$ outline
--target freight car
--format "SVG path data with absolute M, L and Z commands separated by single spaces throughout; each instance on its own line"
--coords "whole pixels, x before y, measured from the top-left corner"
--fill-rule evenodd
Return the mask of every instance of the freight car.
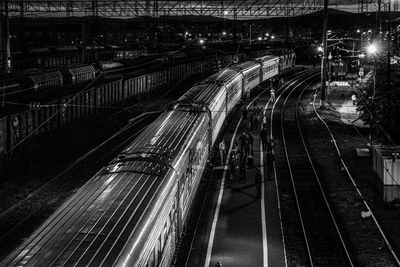
M 169 266 L 172 260 L 178 239 L 182 233 L 195 194 L 212 147 L 225 119 L 234 110 L 240 99 L 265 79 L 259 76 L 269 72 L 259 69 L 273 66 L 278 69 L 280 62 L 273 58 L 268 58 L 274 65 L 254 61 L 226 68 L 193 87 L 179 99 L 111 162 L 105 166 L 19 247 L 3 261 L 2 265 L 73 266 Z M 286 68 L 293 67 L 287 63 Z

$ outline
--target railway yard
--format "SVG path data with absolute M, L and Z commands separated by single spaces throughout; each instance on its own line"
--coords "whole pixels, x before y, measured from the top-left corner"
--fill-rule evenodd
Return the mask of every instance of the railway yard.
M 272 103 L 267 88 L 261 85 L 253 95 L 252 100 L 240 106 L 223 131 L 225 142 L 232 144 L 232 130 L 235 135 L 249 130 L 246 124 L 241 121 L 241 111 L 247 104 L 250 110 L 254 102 L 263 107 L 265 121 L 270 131 L 275 159 L 274 164 L 274 180 L 267 180 L 264 172 L 264 191 L 262 200 L 267 207 L 271 198 L 279 204 L 280 210 L 267 213 L 281 217 L 281 225 L 272 219 L 265 219 L 268 226 L 278 228 L 281 235 L 272 233 L 278 229 L 266 229 L 266 239 L 281 239 L 284 252 L 274 252 L 284 257 L 284 263 L 270 251 L 270 265 L 307 265 L 312 261 L 315 266 L 396 266 L 399 231 L 392 219 L 400 217 L 400 208 L 395 205 L 383 203 L 374 186 L 375 175 L 368 165 L 369 158 L 357 157 L 355 149 L 368 146 L 368 130 L 342 123 L 341 114 L 332 107 L 320 110 L 315 93 L 318 83 L 318 73 L 312 69 L 303 70 L 299 68 L 297 74 L 288 74 L 277 91 L 276 103 Z M 150 100 L 110 114 L 99 121 L 85 125 L 79 124 L 71 128 L 69 133 L 63 132 L 49 138 L 38 139 L 38 145 L 28 146 L 12 165 L 3 165 L 5 185 L 2 189 L 2 212 L 0 216 L 2 252 L 3 258 L 43 222 L 102 166 L 118 154 L 120 150 L 140 134 L 143 129 L 163 111 L 157 107 L 164 106 L 175 99 L 194 83 L 190 80 L 182 83 L 179 90 L 169 90 L 162 101 L 154 102 Z M 223 215 L 228 222 L 233 219 L 235 223 L 248 225 L 243 231 L 243 236 L 253 232 L 252 238 L 259 239 L 260 226 L 254 219 L 261 221 L 261 214 L 248 218 L 249 212 L 255 208 L 259 210 L 261 203 L 252 197 L 256 194 L 253 184 L 255 170 L 249 166 L 247 170 L 247 180 L 244 185 L 236 181 L 240 176 L 231 180 L 218 169 L 218 154 L 216 149 L 211 158 L 214 163 L 205 173 L 194 203 L 195 207 L 188 219 L 188 226 L 179 244 L 174 262 L 176 266 L 201 266 L 206 254 L 198 240 L 206 241 L 210 234 L 208 230 L 218 196 L 218 190 L 222 186 L 230 192 L 224 201 L 235 198 L 231 213 Z M 243 266 L 244 262 L 234 260 L 230 262 L 225 249 L 246 254 L 250 248 L 224 244 L 230 225 L 223 236 L 217 232 L 212 250 L 231 266 Z M 254 153 L 260 153 L 262 146 L 257 131 L 252 131 L 256 139 Z M 95 138 L 79 138 L 84 132 L 88 134 L 96 132 Z M 361 212 L 372 211 L 373 217 L 361 218 Z M 71 137 L 80 149 L 70 148 Z M 262 244 L 253 253 L 263 255 Z M 41 158 L 31 156 L 41 148 Z M 260 158 L 255 157 L 255 166 L 260 166 Z M 216 256 L 210 255 L 209 264 L 215 261 Z M 83 154 L 68 153 L 69 149 Z M 19 177 L 18 181 L 12 180 L 15 175 Z M 60 155 L 54 151 L 65 151 Z M 278 193 L 274 198 L 274 187 Z M 54 147 L 54 139 L 58 140 Z M 105 123 L 110 127 L 104 128 Z
M 0 266 L 38 266 L 233 267 L 331 267 L 347 266 L 385 267 L 400 266 L 400 29 L 399 4 L 394 1 L 309 1 L 160 1 L 127 0 L 57 1 L 0 1 Z

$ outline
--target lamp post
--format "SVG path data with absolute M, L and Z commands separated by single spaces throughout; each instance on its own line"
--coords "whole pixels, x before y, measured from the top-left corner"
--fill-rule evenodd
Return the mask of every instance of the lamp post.
M 377 60 L 376 56 L 377 50 L 378 50 L 376 45 L 373 43 L 367 47 L 367 51 L 369 55 L 371 55 L 374 59 L 374 66 L 373 83 L 373 89 L 372 98 L 373 100 L 375 96 L 376 84 L 376 78 Z
M 321 62 L 321 108 L 325 108 L 326 96 L 326 64 L 328 48 L 327 42 L 327 38 L 328 12 L 328 4 L 329 0 L 324 0 L 323 22 L 323 28 L 322 30 L 323 34 L 322 38 L 323 52 L 323 56 Z
M 331 75 L 332 75 L 331 71 L 331 67 L 332 61 L 331 63 L 333 56 L 332 58 L 331 52 L 329 52 L 328 59 L 328 86 L 327 95 L 331 94 L 330 93 L 330 89 Z

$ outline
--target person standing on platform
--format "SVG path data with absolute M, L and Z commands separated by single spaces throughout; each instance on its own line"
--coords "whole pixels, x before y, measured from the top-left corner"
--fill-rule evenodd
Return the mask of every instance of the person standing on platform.
M 275 91 L 273 87 L 271 87 L 270 91 L 271 99 L 272 103 L 275 103 Z
M 272 147 L 271 136 L 267 134 L 266 137 L 266 147 L 267 153 L 272 153 Z
M 263 126 L 261 131 L 260 132 L 260 137 L 262 142 L 263 148 L 264 149 L 266 149 L 267 145 L 267 138 L 268 134 L 266 130 L 265 126 Z
M 267 167 L 267 178 L 268 180 L 272 180 L 273 170 L 273 165 L 274 157 L 272 151 L 267 151 L 266 157 Z
M 236 160 L 235 158 L 236 156 L 233 152 L 230 156 L 229 162 L 230 178 L 229 178 L 231 181 L 234 177 L 236 165 Z
M 256 170 L 255 177 L 256 194 L 256 199 L 260 198 L 261 192 L 261 175 L 260 168 L 256 167 L 255 170 Z
M 254 124 L 255 114 L 254 113 L 250 116 L 249 123 L 249 127 L 248 127 L 251 131 L 253 128 Z
M 250 154 L 253 155 L 253 149 L 254 139 L 250 131 L 247 136 L 249 146 Z
M 247 118 L 248 112 L 246 107 L 244 107 L 242 115 L 242 119 L 244 124 L 246 125 L 247 121 Z
M 219 144 L 220 160 L 221 165 L 224 165 L 225 153 L 226 148 L 224 140 L 222 140 Z
M 245 153 L 241 153 L 240 162 L 240 172 L 242 176 L 241 179 L 242 177 L 242 182 L 244 183 L 246 179 L 246 163 L 247 157 Z
M 240 153 L 240 149 L 238 144 L 239 143 L 235 142 L 232 150 L 234 156 L 236 157 L 237 154 Z
M 240 146 L 240 151 L 241 149 L 242 153 L 245 153 L 246 151 L 246 147 L 248 142 L 247 138 L 245 134 L 245 133 L 244 131 L 240 137 L 239 136 Z
M 255 130 L 259 130 L 260 128 L 261 115 L 261 111 L 259 109 L 255 118 Z

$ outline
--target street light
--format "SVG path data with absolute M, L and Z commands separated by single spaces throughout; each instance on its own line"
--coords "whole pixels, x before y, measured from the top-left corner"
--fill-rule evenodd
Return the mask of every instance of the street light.
M 372 43 L 368 45 L 367 50 L 368 54 L 372 56 L 373 56 L 374 60 L 374 67 L 373 84 L 373 91 L 372 98 L 373 100 L 375 96 L 376 86 L 376 77 L 377 61 L 376 54 L 378 50 L 378 48 L 376 44 Z
M 375 55 L 377 51 L 378 50 L 376 45 L 374 44 L 370 44 L 369 46 L 368 44 L 367 50 L 368 54 L 373 55 Z

